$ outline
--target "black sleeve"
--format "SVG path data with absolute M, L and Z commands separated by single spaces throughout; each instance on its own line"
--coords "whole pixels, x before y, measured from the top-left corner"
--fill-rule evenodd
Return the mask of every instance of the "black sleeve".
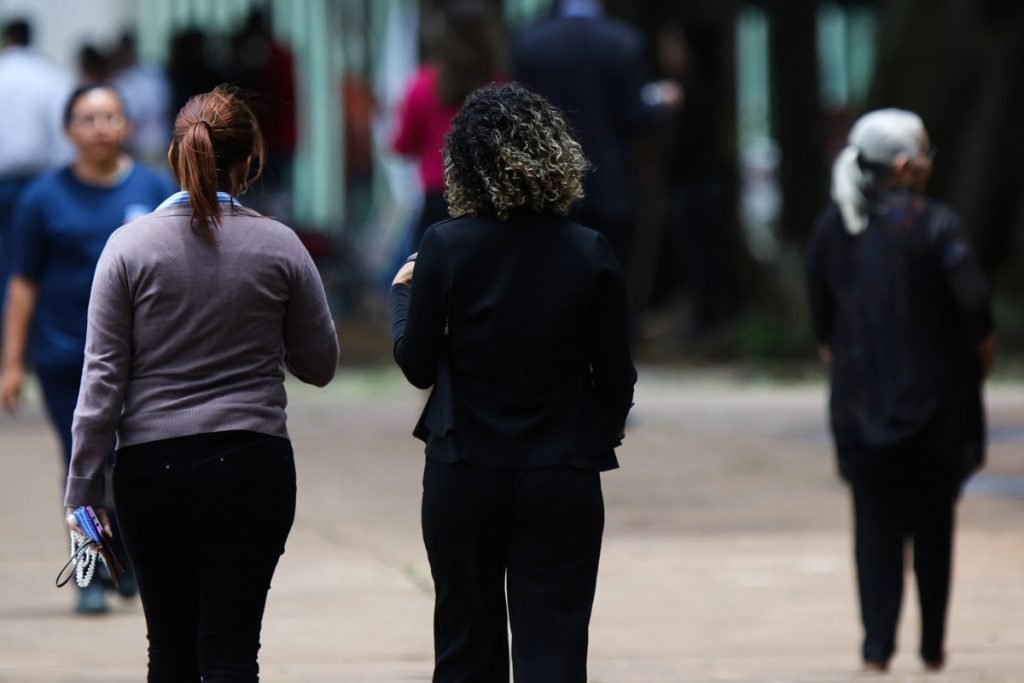
M 941 210 L 934 231 L 934 246 L 952 296 L 969 328 L 972 338 L 978 343 L 993 333 L 994 323 L 989 286 L 958 218 L 948 210 Z
M 833 293 L 829 284 L 826 239 L 827 232 L 830 226 L 829 213 L 819 219 L 813 230 L 806 263 L 808 294 L 812 325 L 817 343 L 822 346 L 831 346 L 835 311 Z
M 597 238 L 599 272 L 591 319 L 591 381 L 595 396 L 616 429 L 621 433 L 631 406 L 637 374 L 632 361 L 629 338 L 630 329 L 627 290 L 624 274 L 606 238 L 598 233 Z
M 435 383 L 438 356 L 443 340 L 447 316 L 447 298 L 448 284 L 447 261 L 442 241 L 434 229 L 428 229 L 420 245 L 415 267 L 412 286 L 396 285 L 392 287 L 391 300 L 395 360 L 410 383 L 421 389 L 429 388 Z

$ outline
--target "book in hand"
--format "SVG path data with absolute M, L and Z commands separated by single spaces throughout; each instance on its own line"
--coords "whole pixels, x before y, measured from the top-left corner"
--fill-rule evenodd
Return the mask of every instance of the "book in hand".
M 88 556 L 92 549 L 101 558 L 115 587 L 119 587 L 121 575 L 126 571 L 126 567 L 113 548 L 113 539 L 104 529 L 102 524 L 91 506 L 81 506 L 72 513 L 75 521 L 84 535 L 84 539 L 72 528 L 72 557 L 58 575 L 56 583 L 58 587 L 65 585 L 73 574 L 64 575 L 69 568 L 75 568 L 80 563 L 89 563 Z M 83 586 L 83 577 L 79 576 L 79 584 L 82 588 L 92 580 L 92 570 L 87 573 Z M 82 542 L 76 542 L 76 535 Z

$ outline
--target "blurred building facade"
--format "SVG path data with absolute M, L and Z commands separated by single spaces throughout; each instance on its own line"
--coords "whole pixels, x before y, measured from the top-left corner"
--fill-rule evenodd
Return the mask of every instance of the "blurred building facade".
M 383 114 L 419 56 L 407 46 L 416 44 L 417 15 L 443 4 L 444 0 L 78 0 L 72 4 L 55 0 L 0 0 L 0 16 L 26 16 L 34 23 L 39 51 L 71 70 L 77 49 L 81 44 L 109 42 L 126 29 L 136 32 L 142 59 L 153 64 L 166 64 L 172 35 L 188 28 L 202 29 L 213 52 L 226 50 L 226 40 L 255 7 L 268 12 L 275 36 L 291 47 L 295 55 L 300 138 L 294 161 L 294 196 L 289 212 L 302 222 L 340 231 L 346 223 L 344 106 L 341 93 L 346 74 L 356 72 L 372 86 Z M 772 225 L 779 213 L 779 198 L 771 176 L 778 159 L 778 143 L 773 133 L 769 3 L 732 1 L 723 3 L 690 3 L 695 8 L 680 13 L 673 3 L 610 3 L 612 10 L 642 23 L 655 23 L 666 16 L 679 15 L 706 23 L 731 23 L 735 55 L 735 153 L 745 190 L 741 213 L 753 253 L 769 258 L 773 250 Z M 864 100 L 873 67 L 874 10 L 867 5 L 828 2 L 816 4 L 820 93 L 823 108 L 845 123 L 844 111 Z M 489 0 L 500 6 L 511 30 L 553 12 L 554 0 Z
M 1024 240 L 1013 227 L 1024 224 L 1024 205 L 1017 192 L 1022 182 L 1006 150 L 1024 151 L 1024 138 L 1011 123 L 1019 110 L 1013 67 L 1024 47 L 1024 2 L 938 0 L 608 0 L 608 12 L 640 28 L 651 44 L 650 65 L 656 70 L 655 42 L 663 25 L 673 21 L 707 39 L 703 48 L 712 62 L 716 113 L 722 124 L 713 143 L 729 166 L 732 256 L 748 274 L 746 289 L 759 295 L 779 289 L 777 281 L 791 277 L 782 295 L 798 311 L 794 267 L 815 215 L 828 199 L 828 167 L 853 119 L 869 107 L 900 106 L 920 111 L 942 153 L 933 182 L 935 196 L 948 198 L 978 237 L 986 266 L 1005 269 L 1010 256 L 1024 252 Z M 39 50 L 69 70 L 83 42 L 107 43 L 127 28 L 135 32 L 143 59 L 153 65 L 166 65 L 171 37 L 189 27 L 202 29 L 215 62 L 230 48 L 230 38 L 254 8 L 267 12 L 275 38 L 289 47 L 294 58 L 298 133 L 290 192 L 276 214 L 308 229 L 341 235 L 357 245 L 370 270 L 386 270 L 390 249 L 418 208 L 414 170 L 386 151 L 392 118 L 401 90 L 420 59 L 420 19 L 450 0 L 4 0 L 0 0 L 0 20 L 23 15 L 34 22 Z M 553 12 L 555 0 L 480 0 L 499 9 L 510 33 Z M 659 250 L 649 249 L 650 268 Z

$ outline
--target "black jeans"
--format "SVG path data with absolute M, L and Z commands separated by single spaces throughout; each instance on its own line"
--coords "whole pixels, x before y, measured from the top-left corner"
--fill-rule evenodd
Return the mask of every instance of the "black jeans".
M 508 630 L 511 626 L 514 681 L 518 683 L 585 683 L 589 624 L 594 597 L 604 522 L 604 510 L 599 473 L 568 467 L 552 467 L 523 470 L 478 467 L 460 461 L 452 464 L 426 460 L 422 514 L 423 534 L 435 587 L 434 639 L 435 643 L 434 683 L 494 683 L 509 680 Z
M 263 612 L 272 577 L 294 519 L 296 492 L 294 461 L 289 440 L 246 431 L 231 431 L 168 439 L 124 448 L 117 451 L 113 482 L 115 500 L 119 510 L 124 541 L 136 573 L 147 624 L 149 644 L 149 683 L 191 683 L 254 682 L 258 680 L 257 654 Z
M 865 632 L 862 654 L 865 661 L 887 663 L 896 649 L 896 635 L 903 594 L 907 541 L 913 543 L 913 567 L 916 578 L 921 614 L 920 656 L 929 663 L 943 662 L 946 617 L 950 590 L 955 510 L 961 481 L 935 453 L 934 441 L 926 432 L 894 447 L 859 453 L 861 465 L 850 472 L 855 522 L 855 553 L 862 620 Z

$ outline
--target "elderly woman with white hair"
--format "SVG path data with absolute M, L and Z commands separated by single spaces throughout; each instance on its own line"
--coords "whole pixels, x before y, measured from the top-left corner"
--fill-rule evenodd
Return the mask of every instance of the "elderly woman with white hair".
M 923 196 L 935 153 L 919 116 L 896 108 L 868 112 L 855 123 L 833 167 L 832 204 L 816 224 L 807 260 L 813 323 L 823 360 L 831 364 L 831 422 L 841 474 L 852 489 L 855 520 L 855 553 L 864 637 L 862 656 L 865 670 L 885 671 L 896 647 L 895 638 L 903 593 L 905 545 L 911 540 L 921 613 L 920 654 L 928 670 L 939 670 L 945 663 L 945 624 L 950 587 L 955 506 L 963 483 L 984 461 L 985 427 L 981 385 L 991 365 L 994 341 L 989 288 L 956 215 L 948 208 Z

